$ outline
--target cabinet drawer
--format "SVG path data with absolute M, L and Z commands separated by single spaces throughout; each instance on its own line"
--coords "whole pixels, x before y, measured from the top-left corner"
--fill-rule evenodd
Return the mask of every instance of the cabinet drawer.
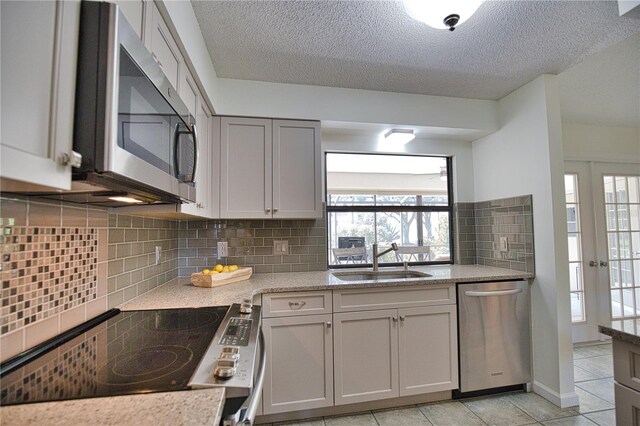
M 420 287 L 394 288 L 367 288 L 351 290 L 334 291 L 333 298 L 334 312 L 340 312 L 359 311 L 368 310 L 422 306 L 456 304 L 455 286 L 451 284 L 449 285 L 432 285 Z
M 321 291 L 317 292 L 306 292 L 284 293 L 264 294 L 262 297 L 262 316 L 266 318 L 271 317 L 279 317 L 305 315 L 311 315 L 332 313 L 332 306 L 331 291 Z
M 615 381 L 628 387 L 640 392 L 640 347 L 619 340 L 613 339 L 614 376 Z
M 619 425 L 640 426 L 640 393 L 618 383 L 614 383 L 615 403 L 616 424 Z

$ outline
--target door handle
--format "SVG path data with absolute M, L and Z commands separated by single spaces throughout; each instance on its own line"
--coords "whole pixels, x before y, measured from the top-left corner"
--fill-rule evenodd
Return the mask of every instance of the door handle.
M 523 289 L 513 289 L 509 290 L 489 291 L 466 291 L 465 294 L 466 296 L 479 297 L 502 296 L 518 294 L 523 292 Z

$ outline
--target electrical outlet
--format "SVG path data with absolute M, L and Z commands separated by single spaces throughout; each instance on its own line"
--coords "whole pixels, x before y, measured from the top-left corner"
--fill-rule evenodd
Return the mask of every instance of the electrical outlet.
M 222 241 L 217 243 L 217 258 L 220 259 L 224 257 L 228 257 L 228 244 L 226 241 Z
M 281 254 L 279 255 L 284 255 L 288 254 L 288 241 L 284 240 L 274 240 L 273 252 L 275 256 L 276 255 Z
M 155 265 L 159 265 L 161 260 L 161 246 L 155 246 Z
M 508 241 L 507 237 L 501 237 L 499 238 L 500 246 L 500 251 L 504 252 L 508 251 Z

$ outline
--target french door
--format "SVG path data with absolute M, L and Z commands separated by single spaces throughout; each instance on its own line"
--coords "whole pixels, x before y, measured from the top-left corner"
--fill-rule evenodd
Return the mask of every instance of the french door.
M 574 342 L 594 341 L 601 338 L 597 330 L 597 325 L 619 319 L 640 317 L 640 164 L 630 164 L 590 162 L 565 162 L 565 186 L 569 250 L 571 303 Z

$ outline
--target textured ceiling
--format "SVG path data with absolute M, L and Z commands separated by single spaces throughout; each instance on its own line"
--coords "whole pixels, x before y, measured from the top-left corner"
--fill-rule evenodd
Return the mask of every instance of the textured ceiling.
M 565 71 L 559 75 L 559 85 L 562 117 L 563 121 L 612 126 L 640 127 L 640 34 L 637 34 L 617 44 L 608 48 Z
M 433 29 L 408 17 L 401 3 L 394 1 L 191 1 L 218 75 L 227 78 L 376 90 L 483 99 L 498 99 L 544 73 L 558 74 L 603 49 L 640 31 L 640 20 L 618 16 L 616 1 L 488 1 L 481 5 L 476 14 L 453 32 Z

